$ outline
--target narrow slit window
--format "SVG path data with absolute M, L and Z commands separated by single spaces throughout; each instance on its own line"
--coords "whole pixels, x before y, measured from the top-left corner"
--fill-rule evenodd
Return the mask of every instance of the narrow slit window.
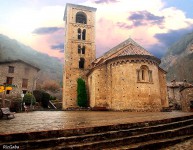
M 78 39 L 81 40 L 81 29 L 79 27 L 78 32 Z
M 86 40 L 86 30 L 84 29 L 82 33 L 82 40 Z
M 145 80 L 145 72 L 146 71 L 142 70 L 142 80 Z
M 85 46 L 83 46 L 82 49 L 82 54 L 85 54 Z
M 81 52 L 81 47 L 82 46 L 78 45 L 78 54 L 82 53 Z
M 84 64 L 85 62 L 84 58 L 80 58 L 79 63 L 79 68 L 82 69 L 84 68 Z

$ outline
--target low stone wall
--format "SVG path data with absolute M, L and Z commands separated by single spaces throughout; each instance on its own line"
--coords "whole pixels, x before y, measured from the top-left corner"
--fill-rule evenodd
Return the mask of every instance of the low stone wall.
M 182 98 L 182 111 L 191 112 L 193 112 L 193 87 L 186 87 L 180 91 Z

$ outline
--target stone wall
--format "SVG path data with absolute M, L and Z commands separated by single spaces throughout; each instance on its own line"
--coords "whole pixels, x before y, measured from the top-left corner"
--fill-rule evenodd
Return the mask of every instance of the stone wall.
M 6 83 L 7 77 L 13 77 L 13 82 L 11 83 L 15 85 L 18 86 L 11 91 L 10 90 L 10 94 L 6 94 L 6 97 L 11 97 L 15 96 L 22 97 L 20 96 L 23 90 L 32 91 L 32 89 L 36 89 L 36 81 L 38 73 L 38 70 L 22 62 L 14 62 L 12 63 L 8 63 L 0 64 L 0 84 Z M 22 85 L 22 80 L 24 79 L 28 79 L 28 84 L 27 88 L 23 88 Z M 14 73 L 10 73 L 8 72 L 9 66 L 13 66 L 14 68 Z M 28 71 L 25 70 L 27 69 Z
M 103 66 L 100 67 L 93 71 L 93 74 L 88 77 L 89 90 L 90 100 L 90 107 L 108 107 L 108 102 L 106 97 L 108 93 L 107 92 L 107 80 L 106 75 L 107 77 L 106 71 L 107 71 L 105 67 Z
M 65 13 L 65 31 L 65 57 L 64 55 L 65 63 L 64 67 L 63 86 L 63 109 L 69 108 L 72 107 L 77 107 L 77 79 L 79 78 L 83 78 L 86 82 L 86 86 L 87 84 L 87 79 L 86 74 L 88 71 L 92 62 L 95 58 L 95 11 L 92 11 L 92 9 L 88 7 L 78 6 L 80 5 L 69 4 L 71 5 L 67 5 Z M 76 23 L 76 16 L 77 12 L 81 12 L 86 14 L 87 22 L 87 24 L 80 23 Z M 78 29 L 81 29 L 81 31 L 86 30 L 86 39 L 84 40 L 78 39 Z M 78 45 L 82 46 L 81 47 L 85 46 L 85 54 L 78 53 Z M 79 62 L 80 58 L 84 58 L 85 62 L 84 64 L 84 68 L 79 68 Z
M 181 95 L 181 99 L 182 111 L 191 112 L 189 111 L 193 112 L 193 87 L 186 87 L 180 91 Z
M 166 84 L 164 87 L 160 87 L 160 81 L 159 83 L 160 78 L 157 65 L 153 63 L 144 61 L 138 61 L 134 62 L 125 59 L 121 60 L 114 60 L 97 68 L 89 75 L 88 80 L 90 79 L 89 84 L 90 96 L 91 94 L 90 101 L 91 107 L 107 107 L 108 109 L 119 110 L 142 111 L 160 111 L 162 107 L 161 104 L 161 100 L 165 95 L 161 98 L 160 88 L 165 88 L 166 91 Z M 152 72 L 153 82 L 142 82 L 138 81 L 137 76 L 137 71 L 143 65 L 147 66 Z M 92 77 L 92 82 L 90 81 Z
M 175 87 L 176 86 L 172 87 L 173 86 L 167 88 L 168 95 L 168 98 L 171 103 L 171 105 L 176 105 L 176 104 L 180 106 L 181 106 L 181 102 L 180 87 L 179 86 Z
M 159 75 L 160 89 L 161 101 L 162 107 L 169 107 L 168 97 L 167 90 L 166 76 L 166 72 L 160 68 L 159 69 Z

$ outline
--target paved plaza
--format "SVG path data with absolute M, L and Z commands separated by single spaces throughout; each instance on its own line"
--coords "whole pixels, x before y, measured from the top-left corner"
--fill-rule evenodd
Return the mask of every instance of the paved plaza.
M 171 118 L 185 116 L 189 115 L 193 113 L 177 112 L 145 112 L 147 113 L 141 112 L 119 112 L 105 111 L 101 112 L 97 111 L 31 111 L 33 112 L 23 113 L 17 113 L 15 114 L 15 118 L 6 120 L 6 118 L 0 119 L 0 135 L 4 134 L 17 133 L 21 133 L 37 131 L 58 130 L 79 128 L 88 127 L 101 126 L 117 124 L 132 123 L 149 121 L 166 119 Z

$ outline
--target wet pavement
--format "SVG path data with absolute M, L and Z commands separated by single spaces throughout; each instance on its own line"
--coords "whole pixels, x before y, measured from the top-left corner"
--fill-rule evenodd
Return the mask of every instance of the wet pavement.
M 163 150 L 193 150 L 193 139 L 191 139 L 186 141 L 185 141 L 178 144 L 173 145 L 166 148 L 160 149 Z
M 100 111 L 102 112 L 96 111 L 31 111 L 33 112 L 23 113 L 17 113 L 15 114 L 15 118 L 11 119 L 0 119 L 0 135 L 4 134 L 17 133 L 21 133 L 37 131 L 59 130 L 66 129 L 70 129 L 86 127 L 102 126 L 109 125 L 117 124 L 132 123 L 149 121 L 166 119 L 190 115 L 191 114 L 193 114 L 193 113 L 177 112 L 145 112 L 147 113 L 141 112 L 122 112 Z

